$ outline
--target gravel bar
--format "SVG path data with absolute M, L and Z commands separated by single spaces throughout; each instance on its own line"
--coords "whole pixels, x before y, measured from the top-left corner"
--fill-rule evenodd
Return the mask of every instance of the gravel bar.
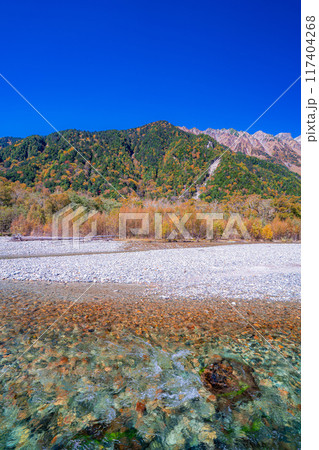
M 126 242 L 100 240 L 92 241 L 94 240 L 83 241 L 63 240 L 25 241 L 14 241 L 6 237 L 0 237 L 0 258 L 6 257 L 39 256 L 45 255 L 81 253 L 91 253 L 106 252 L 121 251 L 124 247 Z
M 83 282 L 145 284 L 151 284 L 163 296 L 179 295 L 185 297 L 208 297 L 206 296 L 240 299 L 300 300 L 300 244 L 245 244 L 245 245 L 171 249 L 136 252 L 121 252 L 108 254 L 76 255 L 0 260 L 0 271 L 2 279 L 60 282 Z M 108 251 L 113 244 L 122 244 L 117 242 L 106 242 Z M 92 242 L 98 245 L 101 252 L 101 242 Z M 39 245 L 39 241 L 31 244 Z

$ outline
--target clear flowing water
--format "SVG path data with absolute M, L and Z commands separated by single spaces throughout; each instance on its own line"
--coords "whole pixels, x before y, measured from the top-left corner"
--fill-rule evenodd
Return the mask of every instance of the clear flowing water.
M 103 303 L 103 289 L 96 294 L 95 303 L 76 305 L 45 332 L 48 327 L 65 311 L 67 303 L 61 303 L 58 289 L 44 298 L 31 290 L 23 291 L 11 287 L 3 291 L 1 302 L 1 371 L 0 448 L 41 449 L 99 449 L 103 448 L 192 449 L 300 449 L 300 378 L 298 372 L 300 361 L 300 347 L 295 324 L 291 325 L 287 315 L 286 328 L 276 326 L 278 310 L 274 312 L 273 326 L 264 327 L 261 334 L 267 337 L 267 341 L 252 328 L 234 320 L 224 333 L 221 318 L 219 326 L 211 325 L 209 319 L 214 313 L 207 308 L 204 322 L 198 322 L 194 305 L 187 303 L 188 317 L 184 309 L 179 319 L 177 310 L 167 308 L 168 303 L 161 305 L 144 299 L 144 311 L 138 301 L 119 301 Z M 233 396 L 229 402 L 223 403 L 203 386 L 201 374 L 216 354 L 244 363 L 250 367 L 260 394 L 249 399 Z M 202 305 L 197 308 L 199 318 L 204 314 Z M 144 320 L 147 313 L 151 321 Z M 254 327 L 259 326 L 254 317 Z

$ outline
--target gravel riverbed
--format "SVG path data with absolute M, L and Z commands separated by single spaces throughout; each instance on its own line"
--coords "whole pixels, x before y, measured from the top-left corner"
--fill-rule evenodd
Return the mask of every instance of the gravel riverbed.
M 124 242 L 116 241 L 92 240 L 84 241 L 48 240 L 40 241 L 42 240 L 34 241 L 14 241 L 6 237 L 0 237 L 0 258 L 4 257 L 46 255 L 83 253 L 90 253 L 107 252 L 120 251 L 124 248 L 125 244 Z
M 56 282 L 85 282 L 142 284 L 151 285 L 156 293 L 165 296 L 177 295 L 187 297 L 205 297 L 210 296 L 243 299 L 300 300 L 300 244 L 260 244 L 228 245 L 200 248 L 182 248 L 133 252 L 121 252 L 122 242 L 92 242 L 85 252 L 92 252 L 92 254 L 56 256 L 33 258 L 5 259 L 0 260 L 0 269 L 1 279 L 45 281 Z M 53 244 L 49 242 L 27 242 L 22 244 L 25 254 L 39 254 L 39 246 L 51 255 Z M 21 248 L 17 242 L 6 242 L 6 255 L 21 255 L 21 252 L 10 254 L 10 248 Z M 118 252 L 107 254 L 93 254 L 97 247 L 101 251 Z M 61 253 L 61 242 L 57 253 Z

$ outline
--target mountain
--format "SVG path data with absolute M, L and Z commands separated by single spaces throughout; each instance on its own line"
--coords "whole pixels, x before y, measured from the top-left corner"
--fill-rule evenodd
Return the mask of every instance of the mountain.
M 212 137 L 221 144 L 226 146 L 237 152 L 241 152 L 250 156 L 255 156 L 260 159 L 269 160 L 270 157 L 277 163 L 285 166 L 291 171 L 300 174 L 301 170 L 301 141 L 300 136 L 294 140 L 290 133 L 280 133 L 275 136 L 259 131 L 251 135 L 247 132 L 239 131 L 232 129 L 213 129 L 209 128 L 204 131 L 193 128 L 189 130 L 185 127 L 180 127 L 183 131 L 192 133 L 196 135 L 205 134 Z
M 187 132 L 163 120 L 128 130 L 112 130 L 96 132 L 69 130 L 44 136 L 30 136 L 0 149 L 0 176 L 13 181 L 19 181 L 29 186 L 41 186 L 53 191 L 58 188 L 63 190 L 86 191 L 116 198 L 119 194 L 111 187 L 110 182 L 123 196 L 135 193 L 141 197 L 161 198 L 175 198 L 182 194 L 184 198 L 198 196 L 209 201 L 231 196 L 235 193 L 248 194 L 255 193 L 267 197 L 283 194 L 300 196 L 300 177 L 277 163 L 277 159 L 269 155 L 263 159 L 239 152 L 231 151 L 208 134 Z M 217 165 L 216 160 L 223 154 L 222 158 Z M 214 170 L 208 170 L 213 166 Z
M 21 138 L 9 137 L 1 137 L 0 140 L 0 148 L 4 148 L 8 146 L 13 144 L 18 141 L 22 139 Z

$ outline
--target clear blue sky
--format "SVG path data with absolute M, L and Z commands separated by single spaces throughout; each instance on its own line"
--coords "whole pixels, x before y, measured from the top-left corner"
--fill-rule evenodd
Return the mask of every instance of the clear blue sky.
M 245 129 L 300 75 L 300 3 L 295 0 L 168 1 L 112 0 L 69 0 L 52 2 L 16 0 L 2 2 L 0 31 L 2 47 L 1 72 L 7 78 L 60 130 L 71 128 L 90 130 L 121 129 L 134 127 L 158 120 L 166 120 L 174 124 L 203 129 L 207 127 Z M 0 78 L 0 136 L 25 136 L 33 134 L 49 134 L 53 130 Z M 250 131 L 262 130 L 269 133 L 291 132 L 294 137 L 300 134 L 300 80 Z

